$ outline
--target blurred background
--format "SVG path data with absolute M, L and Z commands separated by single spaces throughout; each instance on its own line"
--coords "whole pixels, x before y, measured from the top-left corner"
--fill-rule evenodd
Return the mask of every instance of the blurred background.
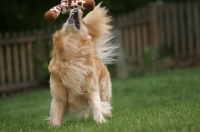
M 120 44 L 119 54 L 118 58 L 119 60 L 117 65 L 109 65 L 108 67 L 113 78 L 125 78 L 134 76 L 141 76 L 145 74 L 163 71 L 169 71 L 177 68 L 194 67 L 200 66 L 200 2 L 191 0 L 124 0 L 117 0 L 113 1 L 109 0 L 104 0 L 102 5 L 108 7 L 110 14 L 114 18 L 112 23 L 114 27 L 113 32 L 116 37 L 113 41 L 116 43 Z M 60 3 L 60 1 L 52 0 L 45 1 L 21 0 L 12 0 L 8 1 L 1 1 L 0 4 L 0 59 L 0 93 L 6 93 L 12 91 L 23 89 L 32 88 L 36 86 L 48 86 L 49 74 L 47 69 L 50 59 L 50 53 L 52 46 L 52 41 L 51 39 L 52 33 L 59 29 L 62 23 L 67 19 L 67 15 L 60 15 L 54 23 L 47 23 L 44 19 L 44 13 L 54 6 Z M 95 0 L 96 4 L 100 3 L 102 0 Z M 83 14 L 87 14 L 86 10 Z

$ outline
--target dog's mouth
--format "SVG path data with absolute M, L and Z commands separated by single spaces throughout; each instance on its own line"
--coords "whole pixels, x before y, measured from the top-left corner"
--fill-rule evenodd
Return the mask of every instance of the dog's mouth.
M 68 20 L 68 24 L 73 25 L 79 30 L 80 28 L 79 13 L 80 8 L 79 10 L 79 8 L 74 8 L 76 9 L 73 9 Z

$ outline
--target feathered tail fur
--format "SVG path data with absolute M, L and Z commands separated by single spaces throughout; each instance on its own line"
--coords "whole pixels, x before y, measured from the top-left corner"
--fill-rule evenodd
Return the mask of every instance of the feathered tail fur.
M 83 20 L 87 26 L 88 28 L 89 35 L 92 37 L 92 41 L 94 42 L 94 46 L 97 56 L 106 64 L 111 64 L 115 62 L 116 61 L 114 58 L 116 55 L 116 50 L 118 47 L 119 46 L 115 45 L 114 44 L 112 41 L 114 37 L 111 33 L 110 31 L 112 28 L 111 24 L 110 23 L 112 20 L 111 16 L 108 15 L 108 10 L 104 7 L 100 7 L 101 3 L 94 8 L 94 10 L 87 14 L 85 18 Z

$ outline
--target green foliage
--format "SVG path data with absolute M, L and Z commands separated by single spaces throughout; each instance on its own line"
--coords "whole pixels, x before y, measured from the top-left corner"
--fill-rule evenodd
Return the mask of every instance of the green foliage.
M 0 17 L 0 30 L 1 32 L 12 31 L 19 31 L 35 29 L 40 29 L 45 27 L 54 25 L 54 24 L 62 22 L 66 20 L 68 16 L 68 14 L 62 15 L 62 14 L 57 18 L 56 22 L 50 24 L 45 21 L 44 18 L 44 13 L 53 7 L 60 3 L 60 0 L 36 1 L 38 0 L 13 0 L 5 1 L 1 0 L 0 3 L 0 10 L 1 8 Z M 128 12 L 133 11 L 149 2 L 155 1 L 157 0 L 117 0 L 113 1 L 109 0 L 95 0 L 96 4 L 103 2 L 103 5 L 107 7 L 110 11 L 110 15 L 117 16 Z M 173 1 L 182 1 L 180 0 L 163 0 L 164 2 Z M 86 10 L 84 14 L 88 13 L 87 12 Z
M 48 79 L 50 75 L 49 70 L 48 72 L 48 68 L 51 58 L 52 45 L 51 47 L 52 44 L 50 43 L 45 43 L 44 46 L 46 48 L 44 48 L 46 51 L 45 55 L 41 61 L 42 75 L 44 79 Z
M 166 60 L 163 56 L 161 59 L 159 50 L 151 47 L 145 47 L 143 53 L 143 58 L 141 62 L 140 61 L 140 66 L 141 66 L 144 72 L 154 72 L 158 71 L 165 70 L 167 69 L 166 65 L 166 61 L 165 63 Z
M 33 52 L 32 55 L 32 56 L 34 60 L 38 65 L 39 75 L 40 73 L 38 80 L 39 78 L 40 84 L 47 86 L 49 85 L 49 80 L 50 74 L 48 70 L 48 66 L 50 62 L 51 58 L 51 54 L 50 56 L 52 49 L 52 42 L 50 42 L 48 41 L 44 42 L 42 47 L 40 51 L 40 53 Z
M 131 65 L 131 68 L 130 68 L 132 72 L 131 71 L 131 76 L 139 75 L 143 75 L 147 73 L 152 73 L 162 71 L 166 71 L 167 69 L 167 60 L 168 60 L 165 56 L 161 56 L 161 54 L 160 49 L 156 49 L 149 46 L 147 47 L 145 47 L 143 51 L 142 58 L 143 59 L 139 59 L 134 62 L 129 62 L 129 65 Z
M 156 69 L 154 69 L 156 66 L 156 60 L 158 59 L 159 55 L 157 50 L 153 48 L 149 47 L 145 47 L 143 53 L 143 58 L 144 56 L 143 60 L 143 64 L 142 64 L 144 68 L 145 71 L 152 71 Z
M 0 24 L 0 30 L 1 32 L 10 31 L 17 31 L 35 29 L 40 29 L 49 25 L 44 19 L 44 13 L 54 6 L 58 4 L 61 1 L 59 0 L 58 1 L 52 0 L 45 1 L 23 0 L 11 0 L 7 1 L 1 1 L 0 4 L 1 11 Z M 57 22 L 59 22 L 61 18 L 58 18 Z
M 143 53 L 145 64 L 147 64 L 151 63 L 151 62 L 156 60 L 157 58 L 158 60 L 159 55 L 158 50 L 154 48 L 150 47 L 145 47 Z
M 49 113 L 51 98 L 49 90 L 45 90 L 26 93 L 21 93 L 0 99 L 0 131 L 5 132 L 21 131 L 22 132 L 67 132 L 65 131 L 74 132 L 131 132 L 135 131 L 160 132 L 184 131 L 189 132 L 191 131 L 196 132 L 200 131 L 200 102 L 200 83 L 199 79 L 200 69 L 186 69 L 167 73 L 167 72 L 148 75 L 139 78 L 119 79 L 113 81 L 113 94 L 112 103 L 114 108 L 113 111 L 113 118 L 108 119 L 108 123 L 102 124 L 96 124 L 90 115 L 89 120 L 81 121 L 73 117 L 66 117 L 65 123 L 59 128 L 48 125 L 44 120 Z

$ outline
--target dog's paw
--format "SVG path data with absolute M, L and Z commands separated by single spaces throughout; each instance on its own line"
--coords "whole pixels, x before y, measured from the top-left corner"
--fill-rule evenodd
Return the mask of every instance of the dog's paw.
M 94 115 L 94 120 L 99 123 L 105 123 L 106 121 L 103 116 L 102 114 L 97 114 L 99 115 Z
M 51 119 L 53 118 L 49 117 L 45 119 L 47 122 L 49 124 L 54 127 L 60 127 L 61 125 L 64 121 L 63 119 L 62 122 L 59 122 Z

